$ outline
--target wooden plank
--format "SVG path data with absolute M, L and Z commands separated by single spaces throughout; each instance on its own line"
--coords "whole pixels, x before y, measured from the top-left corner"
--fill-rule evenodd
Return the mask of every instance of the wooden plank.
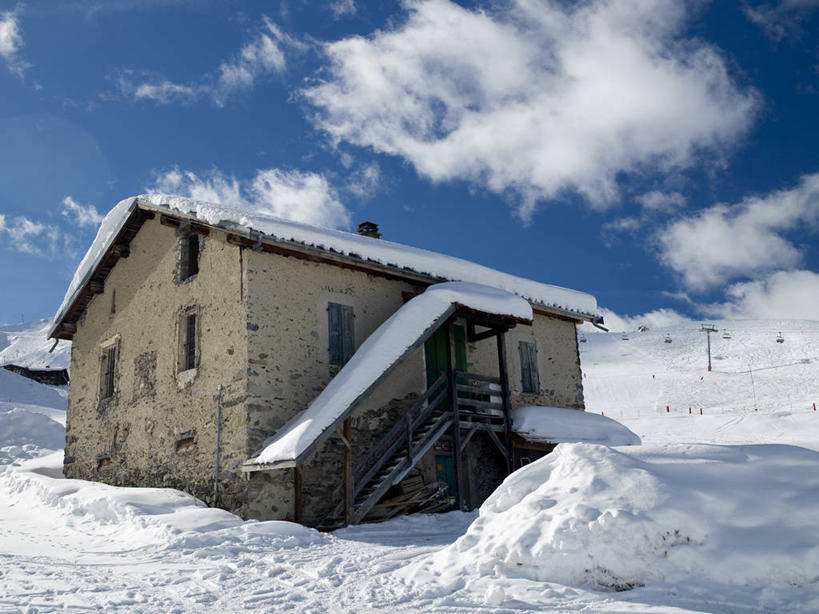
M 491 383 L 500 384 L 501 382 L 500 378 L 496 377 L 472 373 L 467 372 L 463 371 L 456 371 L 456 375 L 458 379 L 468 379 L 487 382 Z
M 294 469 L 294 511 L 295 521 L 301 524 L 303 521 L 303 510 L 302 467 L 296 466 Z
M 447 371 L 449 375 L 449 390 L 453 421 L 452 433 L 453 441 L 454 463 L 457 507 L 460 511 L 464 509 L 462 478 L 463 468 L 460 441 L 460 424 L 457 389 L 456 362 L 453 324 L 451 320 L 447 324 Z
M 91 280 L 88 287 L 91 292 L 95 294 L 100 294 L 104 293 L 104 288 L 105 286 L 104 281 Z
M 503 407 L 505 434 L 507 451 L 506 455 L 507 475 L 511 474 L 513 470 L 512 461 L 512 438 L 511 407 L 510 390 L 508 378 L 508 368 L 505 339 L 505 333 L 500 333 L 497 338 L 497 346 L 499 370 L 499 376 L 501 387 L 501 395 Z
M 128 258 L 130 255 L 130 248 L 128 244 L 123 244 L 122 243 L 113 245 L 112 249 L 112 253 L 116 256 L 120 258 Z

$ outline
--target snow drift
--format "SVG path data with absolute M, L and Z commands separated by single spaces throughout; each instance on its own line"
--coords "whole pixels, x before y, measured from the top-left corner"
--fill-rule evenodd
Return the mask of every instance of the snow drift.
M 664 450 L 624 452 L 593 444 L 561 444 L 555 452 L 512 474 L 481 507 L 479 517 L 458 541 L 423 561 L 407 572 L 416 583 L 434 583 L 451 588 L 471 577 L 493 578 L 495 588 L 521 580 L 546 581 L 598 589 L 623 590 L 655 581 L 683 582 L 693 576 L 707 582 L 716 578 L 723 584 L 767 586 L 775 585 L 819 589 L 819 526 L 815 516 L 819 503 L 819 473 L 803 468 L 819 466 L 819 453 L 792 446 L 766 445 L 744 446 L 670 446 Z
M 582 442 L 616 446 L 627 445 L 640 445 L 641 439 L 628 428 L 616 421 L 604 416 L 583 411 L 563 408 L 539 406 L 525 406 L 513 411 L 513 430 L 527 439 L 552 443 L 577 443 Z

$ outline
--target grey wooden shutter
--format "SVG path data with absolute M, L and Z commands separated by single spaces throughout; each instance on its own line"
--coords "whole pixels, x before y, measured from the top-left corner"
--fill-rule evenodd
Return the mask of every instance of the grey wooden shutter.
M 341 310 L 342 314 L 342 356 L 343 360 L 342 364 L 345 364 L 352 356 L 355 350 L 354 335 L 354 318 L 352 306 L 343 305 Z
M 342 357 L 341 322 L 341 305 L 334 303 L 328 303 L 328 321 L 329 341 L 330 363 L 338 365 L 343 364 Z
M 522 387 L 523 392 L 528 393 L 539 393 L 539 377 L 537 365 L 537 352 L 535 344 L 523 341 L 519 343 L 521 367 Z

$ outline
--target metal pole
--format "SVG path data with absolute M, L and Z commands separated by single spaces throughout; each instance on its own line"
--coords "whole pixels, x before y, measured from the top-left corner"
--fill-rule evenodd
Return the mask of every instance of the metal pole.
M 717 332 L 717 329 L 712 325 L 701 325 L 701 332 L 706 332 L 707 338 L 707 352 L 708 362 L 707 369 L 710 373 L 711 369 L 711 355 L 710 332 Z
M 222 386 L 220 383 L 217 387 L 217 393 L 216 398 L 217 404 L 216 427 L 216 441 L 215 464 L 214 487 L 214 505 L 218 505 L 219 495 L 219 467 L 220 463 L 221 431 L 222 397 Z

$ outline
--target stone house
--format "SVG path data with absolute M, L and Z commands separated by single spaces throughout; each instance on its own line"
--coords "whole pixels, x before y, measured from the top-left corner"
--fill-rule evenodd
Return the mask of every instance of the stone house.
M 363 521 L 382 496 L 410 475 L 422 483 L 445 483 L 455 505 L 468 509 L 479 505 L 514 467 L 511 409 L 529 404 L 584 409 L 576 326 L 583 321 L 601 322 L 593 296 L 508 275 L 462 260 L 381 240 L 374 225 L 361 225 L 364 236 L 317 228 L 177 197 L 150 195 L 123 200 L 109 213 L 74 278 L 52 325 L 50 337 L 72 341 L 64 475 L 120 485 L 175 487 L 250 519 L 293 519 L 316 527 Z M 378 342 L 387 350 L 391 323 L 430 288 L 450 280 L 489 285 L 526 308 L 492 310 L 458 295 L 379 366 L 362 366 L 360 349 Z M 296 428 L 304 430 L 292 459 L 268 454 Z M 319 396 L 333 414 L 319 430 L 309 411 Z M 339 394 L 326 393 L 335 377 Z M 370 374 L 353 382 L 346 373 Z

